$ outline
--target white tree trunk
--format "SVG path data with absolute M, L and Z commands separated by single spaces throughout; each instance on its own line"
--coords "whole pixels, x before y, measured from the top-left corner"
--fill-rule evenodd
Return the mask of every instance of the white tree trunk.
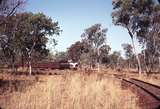
M 137 52 L 135 46 L 133 38 L 130 39 L 132 39 L 132 43 L 133 47 L 136 57 L 138 65 L 138 70 L 140 76 L 142 73 L 141 65 L 139 57 Z
M 159 74 L 160 72 L 160 57 L 158 57 L 159 63 Z
M 129 63 L 129 72 L 131 70 L 130 59 L 128 65 Z
M 99 47 L 97 50 L 98 55 L 97 62 L 97 69 L 99 73 L 100 71 L 100 60 L 99 57 L 100 59 Z
M 32 71 L 31 62 L 29 62 L 29 75 L 32 75 Z
M 136 57 L 138 65 L 138 71 L 140 76 L 142 73 L 141 65 L 139 57 L 137 52 L 136 49 L 134 42 L 134 38 L 133 40 L 134 36 L 133 34 L 128 27 L 126 27 L 131 38 L 133 47 Z
M 33 50 L 36 43 L 34 42 L 33 46 L 32 46 L 30 51 L 28 52 L 29 60 L 29 75 L 32 75 L 32 71 L 31 60 L 31 55 Z
M 145 49 L 143 53 L 144 57 L 144 65 L 146 73 L 150 72 L 149 71 L 149 69 L 146 62 L 146 54 Z
M 100 65 L 98 61 L 97 65 L 97 69 L 99 73 L 100 71 Z
M 31 60 L 31 56 L 29 54 L 29 75 L 32 75 L 32 71 Z

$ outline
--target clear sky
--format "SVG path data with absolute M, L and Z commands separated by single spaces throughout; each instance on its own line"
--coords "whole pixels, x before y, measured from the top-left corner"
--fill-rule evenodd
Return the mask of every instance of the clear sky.
M 69 46 L 75 42 L 80 40 L 81 38 L 81 34 L 85 31 L 83 30 L 95 24 L 100 23 L 105 27 L 108 28 L 107 37 L 107 42 L 111 47 L 113 52 L 115 50 L 119 51 L 122 50 L 121 44 L 124 43 L 130 43 L 131 41 L 127 32 L 124 28 L 115 26 L 112 23 L 112 19 L 111 15 L 112 9 L 112 0 L 28 0 L 27 7 L 26 5 L 26 10 L 29 11 L 34 12 L 32 13 L 42 12 L 46 15 L 51 17 L 54 21 L 58 21 L 60 27 L 63 31 L 59 37 L 58 35 L 57 41 L 58 39 L 58 44 L 55 48 L 59 51 L 65 51 Z

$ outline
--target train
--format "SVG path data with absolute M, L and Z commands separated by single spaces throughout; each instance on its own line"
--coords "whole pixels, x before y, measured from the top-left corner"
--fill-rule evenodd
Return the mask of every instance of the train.
M 35 69 L 53 69 L 51 70 L 57 69 L 61 70 L 70 69 L 77 70 L 78 66 L 78 63 L 76 62 L 44 62 L 42 63 L 32 63 L 32 68 Z M 28 65 L 19 65 L 16 67 L 28 67 Z
M 32 62 L 31 66 L 32 66 L 33 69 L 53 69 L 51 70 L 58 69 L 63 70 L 68 69 L 72 69 L 77 70 L 77 69 L 79 65 L 77 62 L 72 62 L 64 61 L 60 61 L 58 62 L 42 62 L 38 63 Z M 29 67 L 30 66 L 26 63 L 27 64 L 17 64 L 16 63 L 15 68 L 25 67 Z M 7 66 L 9 65 L 2 65 L 4 66 L 0 66 L 0 68 L 6 68 L 4 69 L 12 68 L 12 65 Z

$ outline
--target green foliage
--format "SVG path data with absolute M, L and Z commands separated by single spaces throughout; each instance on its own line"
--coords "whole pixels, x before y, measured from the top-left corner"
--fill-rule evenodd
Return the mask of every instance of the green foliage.
M 139 41 L 139 43 L 143 45 L 143 49 L 145 49 L 147 58 L 146 58 L 144 62 L 151 62 L 149 63 L 153 65 L 154 61 L 153 62 L 150 60 L 156 60 L 150 58 L 156 58 L 160 57 L 160 36 L 159 32 L 160 28 L 160 6 L 159 1 L 153 0 L 115 0 L 117 1 L 113 1 L 113 8 L 114 10 L 112 14 L 113 19 L 113 23 L 116 25 L 119 25 L 125 27 L 128 31 L 131 38 L 136 37 Z M 159 64 L 160 66 L 160 61 Z M 148 50 L 148 54 L 147 52 Z M 149 60 L 146 60 L 147 59 Z
M 124 48 L 126 58 L 128 59 L 132 58 L 134 54 L 133 53 L 133 48 L 130 44 L 124 43 L 123 45 L 122 43 L 123 50 Z
M 81 35 L 83 36 L 81 36 L 83 40 L 87 42 L 92 48 L 99 48 L 105 43 L 106 39 L 106 35 L 107 29 L 106 28 L 104 29 L 103 30 L 101 24 L 96 24 L 92 26 L 85 30 L 85 32 Z
M 15 55 L 19 55 L 26 58 L 28 60 L 30 54 L 39 58 L 39 59 L 48 55 L 49 51 L 46 46 L 46 45 L 50 39 L 54 45 L 56 45 L 56 41 L 54 38 L 55 35 L 59 35 L 59 34 L 61 31 L 58 25 L 58 22 L 53 22 L 52 19 L 46 16 L 42 13 L 32 14 L 34 13 L 21 13 L 13 16 L 7 17 L 5 18 L 6 24 L 0 26 L 0 31 L 3 35 L 6 41 L 1 40 L 1 45 L 2 51 L 4 51 L 5 56 L 11 56 L 8 58 L 17 58 L 19 57 Z
M 117 51 L 115 51 L 109 56 L 110 60 L 110 63 L 112 67 L 116 67 L 118 64 L 120 57 L 121 57 L 121 53 Z
M 106 43 L 106 35 L 107 29 L 105 28 L 103 29 L 101 25 L 102 24 L 96 24 L 86 29 L 85 30 L 83 34 L 81 35 L 82 39 L 81 41 L 78 41 L 70 46 L 68 49 L 68 54 L 69 58 L 76 62 L 78 62 L 82 65 L 86 65 L 91 67 L 95 66 L 96 63 L 102 63 L 102 61 L 108 54 L 111 48 Z
M 22 18 L 19 20 L 21 20 L 19 26 L 19 31 L 16 36 L 17 36 L 19 40 L 18 42 L 22 42 L 20 44 L 20 46 L 23 41 L 23 46 L 21 46 L 24 52 L 25 53 L 29 51 L 31 51 L 31 49 L 35 42 L 34 51 L 42 53 L 40 54 L 42 55 L 47 55 L 49 51 L 49 50 L 46 49 L 46 45 L 48 42 L 48 40 L 52 40 L 55 45 L 56 43 L 56 42 L 54 38 L 54 35 L 59 35 L 60 31 L 60 28 L 58 26 L 58 22 L 52 22 L 52 19 L 45 16 L 44 14 L 40 13 L 36 14 L 28 13 L 25 13 L 17 15 L 18 18 Z M 21 29 L 22 27 L 23 31 Z
M 113 2 L 113 6 L 114 12 L 112 14 L 113 22 L 115 25 L 119 25 L 124 27 L 128 29 L 130 34 L 132 34 L 132 35 L 130 35 L 133 39 L 133 33 L 134 34 L 136 33 L 137 38 L 138 38 L 140 34 L 145 33 L 147 30 L 147 28 L 150 24 L 150 16 L 152 12 L 154 9 L 155 4 L 154 0 L 118 0 Z M 141 35 L 140 37 L 142 37 Z
M 68 48 L 68 52 L 69 58 L 73 60 L 75 62 L 76 62 L 80 61 L 81 55 L 84 53 L 88 53 L 90 48 L 90 46 L 85 42 L 78 41 L 73 44 Z
M 106 28 L 102 28 L 102 25 L 100 24 L 96 24 L 86 29 L 84 33 L 83 33 L 81 37 L 82 37 L 82 42 L 83 42 L 87 43 L 85 44 L 88 45 L 89 49 L 88 48 L 88 53 L 84 53 L 86 54 L 81 56 L 85 57 L 84 56 L 89 56 L 87 57 L 85 58 L 87 58 L 89 62 L 85 61 L 91 65 L 89 66 L 95 66 L 97 64 L 102 63 L 102 58 L 103 60 L 105 56 L 108 55 L 109 51 L 110 51 L 110 47 L 106 44 L 106 34 L 107 30 Z
M 66 52 L 57 52 L 55 55 L 56 62 L 57 60 L 58 62 L 61 61 L 68 61 L 68 53 Z

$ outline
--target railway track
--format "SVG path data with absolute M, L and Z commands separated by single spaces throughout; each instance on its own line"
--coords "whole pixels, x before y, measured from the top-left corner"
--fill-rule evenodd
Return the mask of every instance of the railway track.
M 129 89 L 137 95 L 139 99 L 138 105 L 143 109 L 160 109 L 160 86 L 155 85 L 150 83 L 145 82 L 141 80 L 136 79 L 132 77 L 132 78 L 126 75 L 120 74 L 106 74 L 102 76 L 107 77 L 118 79 L 117 80 L 121 81 L 122 88 Z
M 140 80 L 132 78 L 128 79 L 125 79 L 121 78 L 122 82 L 122 86 L 124 86 L 130 88 L 131 88 L 132 92 L 133 91 L 139 96 L 140 100 L 139 105 L 144 109 L 160 109 L 160 86 L 154 85 Z
M 149 83 L 136 79 L 133 78 L 130 80 L 140 86 L 147 91 L 149 92 L 147 93 L 149 93 L 153 96 L 158 100 L 160 101 L 160 86 L 159 86 Z

